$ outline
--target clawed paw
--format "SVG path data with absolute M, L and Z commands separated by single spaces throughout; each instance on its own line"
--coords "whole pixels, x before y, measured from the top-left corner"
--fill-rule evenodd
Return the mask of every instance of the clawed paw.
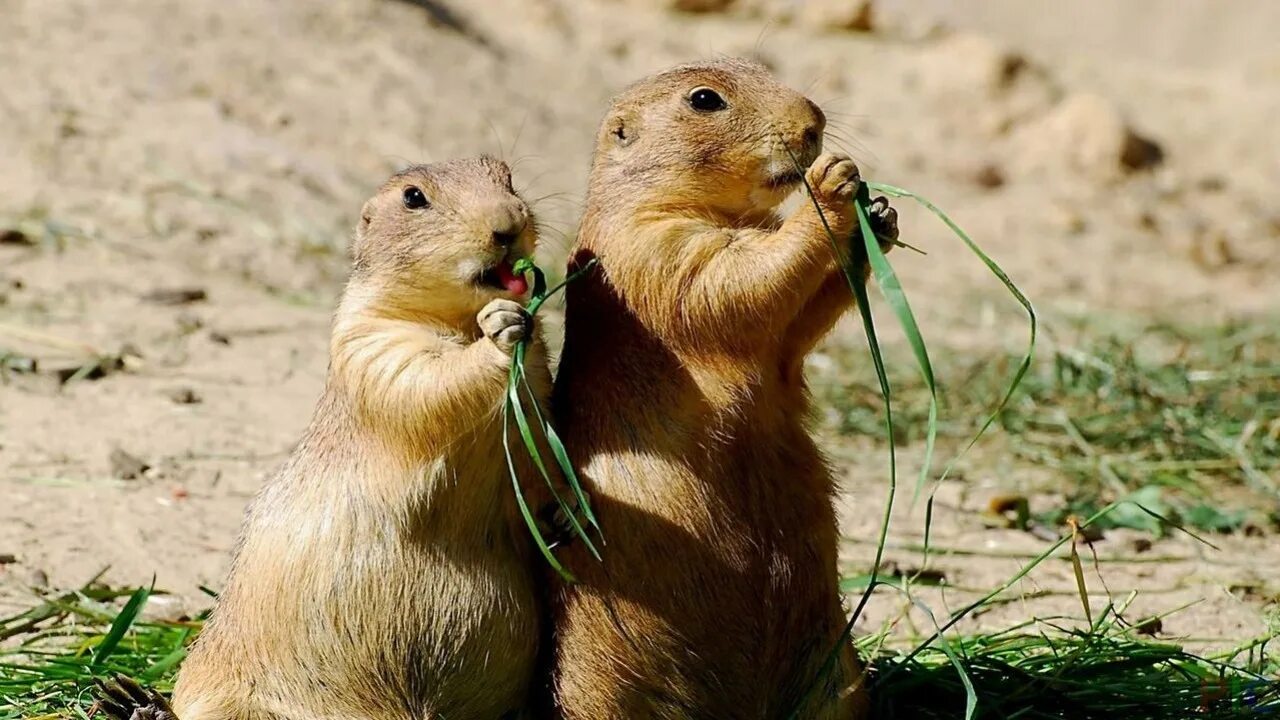
M 143 688 L 130 678 L 118 674 L 110 681 L 98 680 L 96 696 L 98 708 L 105 715 L 113 720 L 176 720 L 174 713 L 166 699 L 155 690 Z
M 843 153 L 824 152 L 811 164 L 806 173 L 806 179 L 814 196 L 821 204 L 833 208 L 847 206 L 855 194 L 861 182 L 859 169 L 850 157 Z
M 522 305 L 514 301 L 505 299 L 496 299 L 489 302 L 481 311 L 477 317 L 478 324 L 485 336 L 506 354 L 510 355 L 518 343 L 531 335 L 533 325 L 532 318 Z
M 894 246 L 899 236 L 898 219 L 897 211 L 889 205 L 888 199 L 883 196 L 879 196 L 872 201 L 868 208 L 868 221 L 879 242 L 882 251 L 887 252 Z

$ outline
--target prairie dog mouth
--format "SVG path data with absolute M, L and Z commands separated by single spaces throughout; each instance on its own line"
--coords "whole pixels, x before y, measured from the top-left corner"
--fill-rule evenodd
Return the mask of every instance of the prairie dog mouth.
M 509 259 L 504 259 L 497 264 L 484 270 L 477 279 L 478 284 L 507 292 L 519 296 L 525 294 L 528 290 L 528 282 L 524 276 L 516 274 L 512 264 Z
M 789 169 L 772 176 L 766 182 L 767 186 L 774 189 L 786 189 L 800 183 L 802 179 L 801 173 L 794 169 Z
M 780 137 L 778 142 L 772 148 L 766 166 L 768 177 L 765 184 L 771 189 L 780 190 L 790 190 L 803 181 L 805 172 L 821 153 L 822 147 L 821 136 L 815 141 L 806 141 L 795 143 L 787 142 Z

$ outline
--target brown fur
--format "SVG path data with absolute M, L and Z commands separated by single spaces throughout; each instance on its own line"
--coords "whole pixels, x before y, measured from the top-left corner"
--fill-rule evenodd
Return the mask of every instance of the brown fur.
M 556 692 L 563 712 L 570 720 L 783 718 L 818 675 L 846 620 L 837 588 L 837 534 L 831 473 L 805 427 L 810 405 L 801 370 L 804 356 L 852 304 L 827 235 L 809 198 L 784 221 L 773 210 L 798 184 L 786 147 L 795 153 L 836 236 L 849 238 L 856 222 L 851 202 L 858 171 L 845 156 L 819 155 L 824 119 L 818 108 L 752 62 L 723 60 L 675 68 L 638 83 L 616 98 L 600 129 L 575 263 L 598 257 L 598 269 L 568 288 L 565 347 L 554 402 L 561 433 L 589 486 L 607 542 L 602 565 L 574 546 L 565 556 L 582 584 L 562 587 L 555 598 Z M 862 668 L 851 645 L 845 645 L 834 672 L 798 717 L 848 720 L 865 714 Z M 699 86 L 717 90 L 729 104 L 722 112 L 697 112 L 687 99 Z
M 354 270 L 334 320 L 328 381 L 309 428 L 286 465 L 269 481 L 248 511 L 230 579 L 213 616 L 178 677 L 174 705 L 181 720 L 307 718 L 487 720 L 522 717 L 528 706 L 538 641 L 539 613 L 523 529 L 516 526 L 501 445 L 500 411 L 513 344 L 532 329 L 528 318 L 507 293 L 475 280 L 486 267 L 531 252 L 535 234 L 525 205 L 511 188 L 508 168 L 497 160 L 482 158 L 413 168 L 390 179 L 364 207 L 353 250 Z M 527 366 L 538 393 L 551 389 L 541 343 L 535 336 Z M 432 200 L 429 209 L 406 208 L 402 192 L 412 184 Z M 510 253 L 496 242 L 494 232 L 520 233 Z

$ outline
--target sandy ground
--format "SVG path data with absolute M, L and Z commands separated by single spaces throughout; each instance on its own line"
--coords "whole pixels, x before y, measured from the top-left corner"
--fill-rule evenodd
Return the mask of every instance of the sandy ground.
M 1280 51 L 1273 42 L 1280 4 L 1189 0 L 1176 15 L 1155 2 L 1020 2 L 885 2 L 872 33 L 840 29 L 840 2 L 740 2 L 735 10 L 699 16 L 679 15 L 640 1 L 500 0 L 482 3 L 363 0 L 196 3 L 177 0 L 0 0 L 0 227 L 22 230 L 0 241 L 0 350 L 37 358 L 42 372 L 0 379 L 0 598 L 21 605 L 30 585 L 75 586 L 106 565 L 113 583 L 157 582 L 199 607 L 198 585 L 221 586 L 243 505 L 300 434 L 323 380 L 329 316 L 345 270 L 345 245 L 362 199 L 389 173 L 407 163 L 489 151 L 515 162 L 518 184 L 544 220 L 543 261 L 554 265 L 563 255 L 580 203 L 594 130 L 609 96 L 627 83 L 670 64 L 715 54 L 755 54 L 829 110 L 829 145 L 849 149 L 869 177 L 917 189 L 944 206 L 997 258 L 1050 318 L 1079 314 L 1214 321 L 1280 312 L 1280 132 Z M 1165 633 L 1227 643 L 1263 633 L 1280 555 L 1273 538 L 1218 537 L 1219 552 L 1176 537 L 1138 555 L 1118 533 L 1099 545 L 1100 555 L 1130 558 L 1103 565 L 1102 576 L 1116 597 L 1140 588 L 1135 614 L 1199 603 L 1164 623 Z M 956 241 L 917 209 L 902 207 L 903 237 L 930 255 L 894 255 L 928 338 L 949 348 L 1014 347 L 1023 338 L 1017 309 Z M 945 486 L 934 539 L 942 546 L 994 553 L 1037 553 L 1045 542 L 1023 533 L 983 529 L 973 512 L 1010 482 L 997 449 L 969 460 L 963 481 Z M 849 567 L 866 570 L 885 484 L 881 448 L 826 438 L 843 476 Z M 1079 609 L 1068 564 L 1054 561 L 1019 585 L 1023 597 L 978 619 L 991 625 Z M 1022 560 L 951 555 L 936 563 L 959 588 L 990 588 L 1011 575 Z M 124 370 L 59 386 L 55 371 L 76 366 L 85 353 L 121 354 Z M 903 512 L 888 558 L 911 568 L 921 517 Z M 868 630 L 900 611 L 900 601 L 886 593 L 861 624 Z M 199 288 L 205 298 L 167 305 L 152 293 Z M 926 593 L 938 613 L 969 595 Z M 150 466 L 137 478 L 128 475 L 118 449 Z

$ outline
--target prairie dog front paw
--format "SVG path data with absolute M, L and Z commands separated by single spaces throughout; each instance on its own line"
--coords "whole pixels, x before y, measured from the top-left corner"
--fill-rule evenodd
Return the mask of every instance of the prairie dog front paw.
M 806 172 L 806 179 L 816 200 L 827 209 L 843 209 L 849 206 L 861 182 L 859 170 L 853 160 L 843 153 L 824 152 L 812 163 Z
M 518 343 L 532 334 L 533 320 L 524 307 L 514 301 L 506 299 L 496 299 L 489 302 L 476 317 L 484 336 L 488 339 L 505 354 L 511 355 Z
M 872 201 L 868 207 L 868 221 L 878 240 L 878 244 L 883 252 L 891 250 L 899 236 L 898 219 L 897 211 L 889 205 L 888 199 L 883 196 L 879 196 Z
M 847 237 L 857 224 L 853 200 L 861 181 L 858 168 L 846 154 L 826 152 L 820 155 L 806 171 L 806 180 L 826 225 L 821 234 L 824 238 L 827 228 L 838 237 Z

